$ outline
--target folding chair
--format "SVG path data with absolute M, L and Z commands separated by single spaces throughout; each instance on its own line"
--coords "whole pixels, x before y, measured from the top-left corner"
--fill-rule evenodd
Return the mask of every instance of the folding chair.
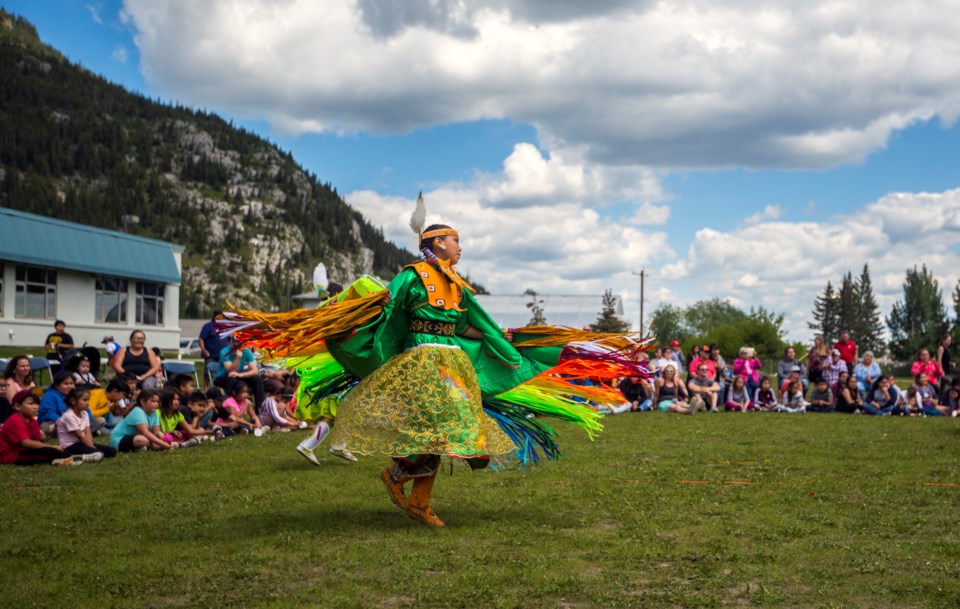
M 215 378 L 220 369 L 220 364 L 217 362 L 211 360 L 207 360 L 205 366 L 205 376 L 209 385 L 212 385 Z
M 51 377 L 51 383 L 52 381 L 53 373 L 50 360 L 45 357 L 29 357 L 31 372 L 34 382 L 38 386 L 42 386 L 43 372 L 45 370 L 49 372 Z
M 195 386 L 199 386 L 199 378 L 197 374 L 196 367 L 193 362 L 172 360 L 174 361 L 165 361 L 161 364 L 164 375 L 165 382 L 169 381 L 171 377 L 180 374 L 185 374 L 192 375 L 195 381 Z

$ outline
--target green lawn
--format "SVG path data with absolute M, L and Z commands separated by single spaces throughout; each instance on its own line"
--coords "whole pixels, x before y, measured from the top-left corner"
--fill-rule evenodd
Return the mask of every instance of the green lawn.
M 960 595 L 960 419 L 876 418 L 841 415 L 730 414 L 708 415 L 627 414 L 606 419 L 606 431 L 592 444 L 575 430 L 563 427 L 565 459 L 526 471 L 471 473 L 460 466 L 437 481 L 433 505 L 448 528 L 434 531 L 405 518 L 388 500 L 376 476 L 387 459 L 371 456 L 352 466 L 328 456 L 319 468 L 310 465 L 292 451 L 301 434 L 243 437 L 176 453 L 123 455 L 113 461 L 70 469 L 5 467 L 0 472 L 0 607 L 880 607 L 958 607 Z

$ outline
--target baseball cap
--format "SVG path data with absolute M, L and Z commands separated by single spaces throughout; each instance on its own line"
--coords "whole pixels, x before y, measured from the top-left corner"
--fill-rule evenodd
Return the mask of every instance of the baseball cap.
M 801 368 L 799 366 L 795 365 L 791 367 L 789 371 L 792 372 L 801 372 Z
M 672 340 L 670 344 L 671 347 L 678 347 L 680 346 L 680 342 L 676 340 Z
M 105 344 L 114 341 L 114 337 L 109 335 L 105 336 L 104 336 L 101 342 L 103 344 Z
M 840 350 L 835 348 L 835 349 L 832 350 L 832 353 L 835 355 L 839 355 L 841 354 Z

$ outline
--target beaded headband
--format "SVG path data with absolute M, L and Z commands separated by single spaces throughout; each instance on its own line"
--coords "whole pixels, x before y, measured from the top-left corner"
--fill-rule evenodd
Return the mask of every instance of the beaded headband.
M 440 229 L 437 229 L 421 233 L 420 236 L 421 241 L 425 239 L 429 239 L 437 237 L 441 237 L 451 235 L 459 237 L 459 233 L 455 229 L 449 228 L 444 228 Z

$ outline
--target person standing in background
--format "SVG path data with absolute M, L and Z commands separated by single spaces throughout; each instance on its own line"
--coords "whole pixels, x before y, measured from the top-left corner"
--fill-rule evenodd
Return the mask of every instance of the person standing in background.
M 75 347 L 73 336 L 65 332 L 65 322 L 58 319 L 54 325 L 54 332 L 47 336 L 44 347 L 47 351 L 46 355 L 48 360 L 59 362 L 55 370 L 50 370 L 53 375 L 62 368 L 63 356 L 65 352 Z

